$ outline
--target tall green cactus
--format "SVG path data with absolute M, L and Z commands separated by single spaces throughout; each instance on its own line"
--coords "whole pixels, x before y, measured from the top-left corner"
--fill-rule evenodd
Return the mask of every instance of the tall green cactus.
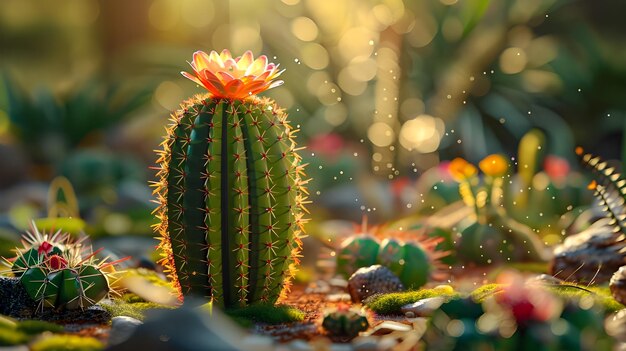
M 219 306 L 234 307 L 258 302 L 275 303 L 294 275 L 300 249 L 305 195 L 303 171 L 294 141 L 295 130 L 290 127 L 285 112 L 271 100 L 252 95 L 278 84 L 270 82 L 281 72 L 263 56 L 253 60 L 250 51 L 234 60 L 226 50 L 220 54 L 196 52 L 192 66 L 197 76 L 183 74 L 209 89 L 210 94 L 193 98 L 183 103 L 182 108 L 174 113 L 159 155 L 159 179 L 155 192 L 161 205 L 155 211 L 160 222 L 155 228 L 161 235 L 162 260 L 182 298 L 191 295 L 208 299 Z

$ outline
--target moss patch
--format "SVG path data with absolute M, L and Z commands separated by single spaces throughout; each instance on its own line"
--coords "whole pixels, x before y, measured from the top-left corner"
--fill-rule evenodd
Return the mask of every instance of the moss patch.
M 595 286 L 589 287 L 582 285 L 578 285 L 571 283 L 548 287 L 549 290 L 561 297 L 567 299 L 578 299 L 592 295 L 598 304 L 599 304 L 604 308 L 606 312 L 615 312 L 624 308 L 625 306 L 615 300 L 612 296 L 609 288 L 605 286 Z
M 18 323 L 16 327 L 17 330 L 26 334 L 30 335 L 34 335 L 39 334 L 44 332 L 48 332 L 59 333 L 64 331 L 64 328 L 60 325 L 48 322 L 36 320 L 26 320 Z
M 144 278 L 154 285 L 167 287 L 173 289 L 171 283 L 164 279 L 157 273 L 151 270 L 143 268 L 137 268 L 133 269 L 129 269 L 125 270 L 124 277 L 140 277 Z
M 401 307 L 408 304 L 416 302 L 423 299 L 440 296 L 452 298 L 460 295 L 449 287 L 438 287 L 433 289 L 426 289 L 397 293 L 393 293 L 381 295 L 366 302 L 366 306 L 373 311 L 379 314 L 397 314 L 401 312 Z
M 579 299 L 585 297 L 592 296 L 600 306 L 601 306 L 608 312 L 614 312 L 624 308 L 624 306 L 615 300 L 613 298 L 608 287 L 604 286 L 596 286 L 588 287 L 583 285 L 579 285 L 571 283 L 556 285 L 546 285 L 545 288 L 557 296 L 565 300 Z M 470 295 L 475 301 L 481 303 L 487 298 L 500 292 L 505 285 L 503 284 L 486 284 L 471 292 Z
M 126 316 L 138 319 L 139 320 L 143 320 L 145 316 L 145 311 L 153 309 L 172 309 L 173 307 L 158 304 L 150 302 L 143 302 L 129 303 L 123 300 L 119 299 L 115 299 L 109 304 L 100 305 L 110 313 L 112 317 L 121 316 Z
M 493 283 L 491 284 L 486 284 L 476 289 L 470 293 L 470 297 L 476 302 L 481 303 L 487 298 L 492 296 L 497 293 L 501 291 L 506 284 L 497 284 Z
M 303 321 L 305 316 L 304 312 L 296 308 L 285 305 L 278 305 L 256 304 L 240 308 L 226 311 L 226 314 L 233 318 L 235 322 L 243 326 L 248 327 L 255 323 L 278 324 Z
M 17 325 L 17 321 L 12 318 L 2 315 L 0 315 L 0 329 L 15 329 Z
M 55 335 L 39 340 L 32 344 L 31 349 L 33 351 L 98 351 L 104 349 L 104 346 L 101 342 L 94 338 L 88 337 L 81 337 L 73 335 Z
M 0 346 L 8 346 L 24 344 L 29 340 L 29 337 L 25 334 L 14 329 L 4 328 L 0 328 Z

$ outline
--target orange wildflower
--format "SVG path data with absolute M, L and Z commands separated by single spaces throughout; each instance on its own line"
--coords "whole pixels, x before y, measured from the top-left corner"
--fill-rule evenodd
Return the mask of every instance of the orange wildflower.
M 486 157 L 479 162 L 479 167 L 484 174 L 490 176 L 494 177 L 498 177 L 504 175 L 508 168 L 508 163 L 505 157 L 501 155 L 497 154 L 493 154 Z
M 219 55 L 215 50 L 208 54 L 202 51 L 196 51 L 193 56 L 193 60 L 190 64 L 195 74 L 181 72 L 182 75 L 207 89 L 213 97 L 241 100 L 247 97 L 284 84 L 282 80 L 275 80 L 284 70 L 278 70 L 279 64 L 269 63 L 266 56 L 262 55 L 255 59 L 251 51 L 247 51 L 241 56 L 233 58 L 230 52 L 225 49 Z
M 456 158 L 450 162 L 448 168 L 449 172 L 454 179 L 459 182 L 463 181 L 467 179 L 476 175 L 477 174 L 477 170 L 475 166 L 465 160 L 461 158 Z

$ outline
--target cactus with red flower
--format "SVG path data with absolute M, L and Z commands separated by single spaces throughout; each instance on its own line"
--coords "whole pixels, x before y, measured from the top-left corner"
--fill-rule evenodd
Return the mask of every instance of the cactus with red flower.
M 30 230 L 23 237 L 22 243 L 24 247 L 16 249 L 16 256 L 11 259 L 3 258 L 4 263 L 9 267 L 14 276 L 18 277 L 21 284 L 30 298 L 37 302 L 40 309 L 46 308 L 65 309 L 84 309 L 97 303 L 111 292 L 111 280 L 115 280 L 116 270 L 109 268 L 120 261 L 112 262 L 107 262 L 107 258 L 101 260 L 94 258 L 98 251 L 93 252 L 90 246 L 85 244 L 86 237 L 73 241 L 70 235 L 59 230 L 54 234 L 41 233 L 32 223 Z

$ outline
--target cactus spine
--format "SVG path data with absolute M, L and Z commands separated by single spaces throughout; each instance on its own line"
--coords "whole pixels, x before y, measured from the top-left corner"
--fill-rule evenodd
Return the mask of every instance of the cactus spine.
M 174 113 L 159 155 L 159 180 L 155 189 L 160 205 L 155 212 L 160 221 L 156 228 L 162 238 L 160 246 L 164 257 L 163 262 L 181 297 L 191 295 L 208 299 L 219 306 L 234 307 L 260 302 L 275 303 L 294 275 L 300 249 L 305 195 L 303 171 L 293 138 L 296 131 L 289 126 L 286 113 L 271 100 L 251 95 L 242 98 L 227 96 L 221 97 L 211 90 L 212 94 L 194 97 L 183 104 L 181 109 Z

